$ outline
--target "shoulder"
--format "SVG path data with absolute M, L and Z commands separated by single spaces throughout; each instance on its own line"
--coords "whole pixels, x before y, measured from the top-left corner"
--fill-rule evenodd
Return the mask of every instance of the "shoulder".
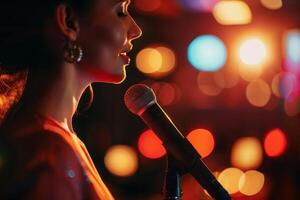
M 76 151 L 72 145 L 71 141 L 63 137 L 59 134 L 55 132 L 47 130 L 41 130 L 16 138 L 10 138 L 8 147 L 6 151 L 7 153 L 7 166 L 10 166 L 5 175 L 11 178 L 10 182 L 11 188 L 20 188 L 20 194 L 24 191 L 29 192 L 32 190 L 36 190 L 46 194 L 46 193 L 42 191 L 52 192 L 60 191 L 57 187 L 63 188 L 65 190 L 69 190 L 71 194 L 79 194 L 83 175 L 82 168 L 76 155 Z M 26 188 L 22 187 L 26 184 Z

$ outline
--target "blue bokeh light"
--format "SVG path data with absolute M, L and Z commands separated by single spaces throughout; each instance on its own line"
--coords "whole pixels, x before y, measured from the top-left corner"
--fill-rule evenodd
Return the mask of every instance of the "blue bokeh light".
M 286 44 L 287 48 L 287 55 L 289 60 L 294 63 L 300 63 L 300 32 L 298 31 L 292 31 L 294 32 L 290 32 L 287 36 Z
M 223 42 L 217 37 L 213 35 L 204 35 L 196 38 L 192 41 L 188 47 L 188 59 L 192 66 L 201 71 L 212 72 L 217 71 L 222 68 L 225 64 L 227 59 L 227 51 L 225 46 Z
M 208 12 L 212 10 L 214 6 L 218 1 L 219 0 L 178 0 L 178 1 L 182 6 L 183 7 L 189 10 L 194 11 L 201 11 Z
M 298 30 L 294 30 L 288 32 L 285 39 L 286 53 L 286 58 L 285 62 L 286 62 L 285 66 L 287 70 L 287 71 L 300 75 L 300 31 Z

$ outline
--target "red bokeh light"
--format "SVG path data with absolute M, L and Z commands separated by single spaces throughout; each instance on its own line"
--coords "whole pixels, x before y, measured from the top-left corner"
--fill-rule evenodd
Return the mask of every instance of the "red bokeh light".
M 287 139 L 285 133 L 281 130 L 277 128 L 278 129 L 274 129 L 267 133 L 267 134 L 264 141 L 264 146 L 266 154 L 271 157 L 276 157 L 282 155 L 286 149 L 287 145 Z
M 157 137 L 153 131 L 149 129 L 141 134 L 138 141 L 138 148 L 142 155 L 148 158 L 152 159 L 156 159 L 161 157 L 165 155 L 166 153 L 166 151 L 162 144 L 162 141 Z
M 213 151 L 215 144 L 214 138 L 211 132 L 205 129 L 196 129 L 192 131 L 187 135 L 187 138 L 189 141 L 201 156 L 204 158 L 211 154 L 212 150 Z

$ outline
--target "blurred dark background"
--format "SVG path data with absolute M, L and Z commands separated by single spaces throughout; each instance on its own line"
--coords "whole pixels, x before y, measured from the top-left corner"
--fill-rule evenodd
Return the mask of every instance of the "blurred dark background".
M 120 85 L 100 84 L 93 84 L 95 93 L 94 102 L 89 110 L 78 114 L 74 120 L 74 124 L 80 137 L 85 142 L 102 177 L 117 199 L 126 200 L 156 200 L 163 199 L 161 192 L 163 185 L 166 158 L 155 144 L 147 141 L 150 137 L 140 137 L 148 129 L 142 121 L 127 110 L 124 104 L 123 95 L 130 86 L 137 83 L 143 83 L 153 88 L 156 93 L 158 100 L 181 131 L 186 136 L 194 130 L 195 136 L 193 140 L 200 145 L 210 147 L 203 147 L 204 161 L 228 190 L 234 199 L 272 200 L 279 199 L 299 199 L 300 177 L 300 152 L 299 143 L 300 127 L 299 123 L 300 103 L 299 83 L 300 67 L 300 0 L 257 0 L 235 1 L 198 0 L 132 0 L 129 11 L 143 30 L 143 37 L 134 42 L 134 49 L 130 54 L 132 60 L 127 69 L 127 80 Z M 184 175 L 183 180 L 183 200 L 211 199 L 191 176 Z M 190 50 L 192 54 L 188 57 L 189 46 L 196 37 L 210 38 L 207 43 L 196 43 L 201 46 Z M 212 60 L 201 63 L 200 55 Z M 160 65 L 170 67 L 163 72 L 158 69 Z M 147 148 L 156 158 L 147 156 Z M 222 60 L 225 54 L 224 63 L 213 62 Z M 223 52 L 217 44 L 223 44 Z M 243 52 L 242 44 L 247 49 Z

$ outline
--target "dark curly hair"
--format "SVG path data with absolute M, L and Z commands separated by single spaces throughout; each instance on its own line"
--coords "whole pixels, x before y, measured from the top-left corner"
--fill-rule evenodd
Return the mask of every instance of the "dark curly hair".
M 26 0 L 3 0 L 0 4 L 0 125 L 10 107 L 18 102 L 22 94 L 26 84 L 27 75 L 33 70 L 35 70 L 42 65 L 39 65 L 47 60 L 48 65 L 53 59 L 53 52 L 49 51 L 45 37 L 45 29 L 50 21 L 54 19 L 54 12 L 56 7 L 61 4 L 67 4 L 68 8 L 73 10 L 76 15 L 81 16 L 86 15 L 91 7 L 93 0 Z

